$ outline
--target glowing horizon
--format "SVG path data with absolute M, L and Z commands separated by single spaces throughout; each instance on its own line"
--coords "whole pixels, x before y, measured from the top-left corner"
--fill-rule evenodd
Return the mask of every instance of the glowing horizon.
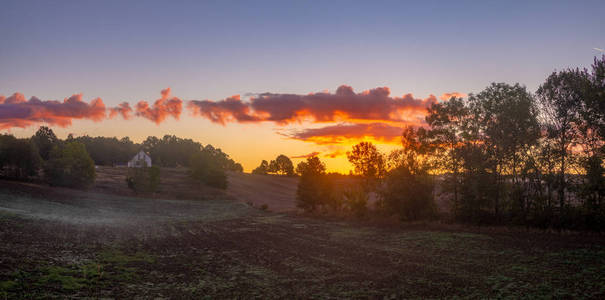
M 563 2 L 429 3 L 332 1 L 323 3 L 264 1 L 256 3 L 195 2 L 189 3 L 103 1 L 28 2 L 7 0 L 0 11 L 0 32 L 5 46 L 0 54 L 0 132 L 30 137 L 40 125 L 48 125 L 63 139 L 70 133 L 77 135 L 129 137 L 139 143 L 148 136 L 173 135 L 220 147 L 249 172 L 263 160 L 273 159 L 280 154 L 288 155 L 296 163 L 311 153 L 317 153 L 331 171 L 347 172 L 351 168 L 344 154 L 358 141 L 373 141 L 384 153 L 398 146 L 398 131 L 405 125 L 423 126 L 423 113 L 430 103 L 479 92 L 492 82 L 522 83 L 533 92 L 553 70 L 569 67 L 587 67 L 591 62 L 596 50 L 605 48 L 605 21 L 600 14 L 605 8 L 603 1 Z

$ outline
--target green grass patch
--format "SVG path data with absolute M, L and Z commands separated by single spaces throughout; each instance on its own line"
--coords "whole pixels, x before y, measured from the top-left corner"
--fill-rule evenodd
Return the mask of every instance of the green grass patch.
M 37 298 L 52 294 L 57 295 L 76 295 L 80 291 L 89 291 L 100 289 L 110 288 L 118 284 L 131 283 L 139 278 L 139 270 L 140 264 L 151 264 L 155 263 L 155 258 L 145 252 L 136 252 L 132 254 L 128 254 L 116 249 L 109 249 L 100 252 L 95 260 L 77 264 L 55 265 L 42 264 L 30 270 L 18 270 L 4 276 L 9 280 L 0 281 L 0 295 L 4 298 Z

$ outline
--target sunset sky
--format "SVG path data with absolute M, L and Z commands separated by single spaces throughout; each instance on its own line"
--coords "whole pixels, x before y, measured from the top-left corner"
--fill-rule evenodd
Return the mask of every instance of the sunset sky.
M 375 141 L 385 152 L 396 147 L 402 125 L 422 125 L 426 107 L 435 102 L 480 91 L 492 82 L 522 83 L 533 93 L 551 71 L 568 67 L 588 67 L 598 52 L 592 48 L 605 48 L 605 1 L 443 1 L 257 1 L 116 1 L 4 1 L 0 2 L 0 131 L 23 137 L 32 135 L 40 125 L 48 125 L 63 139 L 70 133 L 78 135 L 130 137 L 138 143 L 150 135 L 172 134 L 219 147 L 250 171 L 263 159 L 271 160 L 281 153 L 294 158 L 295 163 L 308 154 L 318 154 L 331 171 L 347 172 L 350 167 L 344 155 L 351 145 L 363 140 Z

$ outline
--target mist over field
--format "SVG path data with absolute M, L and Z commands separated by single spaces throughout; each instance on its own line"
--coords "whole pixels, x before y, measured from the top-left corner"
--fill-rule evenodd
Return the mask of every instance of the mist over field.
M 197 1 L 193 2 L 137 1 L 4 1 L 0 5 L 0 190 L 0 299 L 94 298 L 119 299 L 395 299 L 424 298 L 605 299 L 605 22 L 603 1 L 406 2 L 402 1 Z

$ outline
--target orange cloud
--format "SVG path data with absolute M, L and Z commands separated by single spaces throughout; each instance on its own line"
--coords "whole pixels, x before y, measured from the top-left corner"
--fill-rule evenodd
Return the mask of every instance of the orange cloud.
M 340 150 L 335 150 L 335 151 L 328 153 L 324 154 L 324 157 L 333 158 L 335 158 L 339 156 L 343 156 L 346 155 L 346 151 Z
M 163 122 L 169 115 L 178 120 L 180 116 L 182 109 L 182 100 L 176 97 L 171 97 L 170 94 L 171 90 L 168 88 L 161 91 L 161 98 L 155 101 L 155 103 L 151 106 L 145 101 L 139 101 L 136 105 L 136 115 L 142 117 L 146 118 L 154 122 L 159 125 L 162 121 Z
M 302 155 L 295 156 L 291 156 L 291 158 L 307 158 L 316 156 L 320 154 L 320 152 L 314 152 L 310 153 Z
M 133 110 L 128 102 L 124 102 L 115 107 L 109 108 L 109 118 L 113 118 L 119 114 L 123 117 L 123 119 L 127 120 L 131 118 L 131 114 Z
M 200 100 L 189 101 L 188 108 L 192 110 L 194 115 L 202 116 L 213 122 L 223 124 L 227 122 L 255 122 L 268 121 L 283 125 L 304 121 L 321 122 L 349 121 L 353 120 L 366 121 L 379 121 L 406 122 L 419 116 L 423 116 L 430 105 L 437 102 L 437 98 L 433 94 L 424 99 L 414 98 L 412 94 L 407 94 L 401 97 L 391 97 L 389 87 L 381 87 L 358 93 L 354 92 L 350 86 L 342 85 L 333 93 L 326 92 L 312 93 L 306 95 L 266 93 L 252 96 L 249 102 L 243 102 L 238 95 L 220 101 Z
M 0 129 L 7 129 L 15 127 L 23 128 L 37 124 L 42 123 L 64 127 L 71 125 L 73 119 L 89 119 L 95 121 L 100 121 L 104 119 L 106 115 L 106 109 L 103 101 L 99 98 L 94 99 L 89 103 L 82 101 L 82 94 L 77 94 L 63 100 L 64 101 L 50 100 L 41 100 L 35 97 L 26 100 L 24 95 L 20 93 L 15 93 L 9 97 L 0 96 Z
M 195 116 L 201 116 L 206 118 L 213 122 L 224 125 L 228 122 L 254 122 L 260 120 L 250 114 L 250 106 L 246 103 L 242 102 L 238 94 L 220 101 L 216 102 L 208 100 L 201 100 L 203 101 L 195 100 L 189 101 L 188 107 Z
M 354 124 L 342 124 L 334 125 L 318 128 L 303 129 L 289 133 L 281 133 L 289 138 L 309 142 L 321 145 L 344 144 L 352 143 L 361 140 L 371 140 L 382 143 L 389 144 L 400 144 L 403 127 L 395 126 L 383 123 L 358 123 Z M 339 153 L 333 153 L 333 158 L 341 154 Z
M 446 93 L 442 94 L 439 98 L 444 101 L 446 101 L 452 98 L 453 97 L 459 98 L 463 98 L 467 97 L 467 94 L 463 93 L 456 92 L 452 92 L 450 93 Z

